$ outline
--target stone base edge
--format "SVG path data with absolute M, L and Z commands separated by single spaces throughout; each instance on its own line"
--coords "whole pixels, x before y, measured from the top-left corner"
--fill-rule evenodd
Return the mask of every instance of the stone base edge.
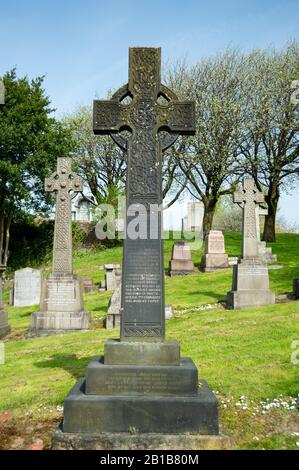
M 189 275 L 194 274 L 198 271 L 194 270 L 191 271 L 187 270 L 179 270 L 177 271 L 169 271 L 169 275 L 170 277 L 178 275 Z
M 226 307 L 229 309 L 240 309 L 252 307 L 256 307 L 270 305 L 275 304 L 275 293 L 269 290 L 262 291 L 258 290 L 240 290 L 238 291 L 231 291 L 227 294 L 227 298 Z
M 8 324 L 7 326 L 1 327 L 0 328 L 0 339 L 4 338 L 9 332 L 10 334 L 11 328 Z
M 233 448 L 234 444 L 233 439 L 223 434 L 215 435 L 185 434 L 181 434 L 133 433 L 101 433 L 97 434 L 79 433 L 63 433 L 60 427 L 55 432 L 52 438 L 51 450 L 227 450 Z
M 87 332 L 91 330 L 85 329 L 52 329 L 46 330 L 48 329 L 35 330 L 31 329 L 33 330 L 29 330 L 26 334 L 26 338 L 29 339 L 39 337 L 45 337 L 55 335 L 71 333 Z

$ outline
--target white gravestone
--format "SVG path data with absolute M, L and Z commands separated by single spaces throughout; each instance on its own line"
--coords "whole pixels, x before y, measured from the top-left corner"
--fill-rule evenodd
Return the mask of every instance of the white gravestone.
M 40 303 L 41 289 L 41 274 L 39 270 L 33 269 L 28 267 L 23 269 L 15 271 L 14 282 L 14 299 L 13 304 L 17 307 L 21 307 L 32 306 Z

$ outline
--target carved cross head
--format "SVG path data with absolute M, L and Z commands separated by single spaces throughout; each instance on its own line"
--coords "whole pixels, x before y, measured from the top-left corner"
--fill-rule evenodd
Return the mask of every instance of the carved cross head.
M 240 190 L 235 192 L 234 195 L 234 202 L 239 204 L 242 208 L 249 205 L 253 205 L 260 204 L 264 202 L 264 194 L 258 190 L 255 184 L 254 179 L 245 179 L 243 182 L 243 188 Z
M 150 138 L 156 139 L 159 131 L 167 131 L 168 136 L 163 135 L 162 144 L 162 151 L 174 143 L 179 134 L 195 134 L 195 108 L 193 102 L 185 101 L 179 101 L 176 95 L 169 89 L 161 83 L 161 48 L 129 48 L 129 83 L 118 90 L 113 96 L 111 100 L 94 101 L 94 134 L 110 134 L 117 144 L 123 149 L 127 149 L 127 141 L 119 134 L 124 130 L 130 130 L 134 139 L 140 131 Z
M 70 191 L 79 192 L 83 191 L 83 185 L 82 178 L 72 171 L 71 167 L 72 163 L 71 158 L 57 158 L 57 171 L 53 173 L 50 177 L 45 179 L 45 192 L 52 192 L 57 191 L 59 196 L 61 194 L 62 197 L 66 197 Z

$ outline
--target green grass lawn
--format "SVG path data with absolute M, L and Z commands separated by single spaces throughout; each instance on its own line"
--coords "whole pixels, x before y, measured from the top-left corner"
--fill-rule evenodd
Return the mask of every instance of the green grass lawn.
M 235 438 L 235 448 L 298 449 L 299 433 L 298 407 L 290 399 L 299 396 L 299 365 L 291 364 L 292 342 L 299 339 L 299 304 L 294 301 L 283 301 L 271 306 L 235 311 L 225 310 L 222 303 L 231 287 L 232 270 L 228 269 L 221 273 L 197 273 L 189 276 L 166 278 L 166 303 L 173 304 L 175 316 L 167 322 L 167 338 L 180 340 L 182 353 L 193 358 L 199 370 L 199 376 L 206 379 L 219 398 L 222 431 Z M 0 366 L 0 448 L 11 448 L 17 438 L 24 439 L 23 447 L 30 446 L 31 439 L 41 437 L 47 447 L 52 432 L 62 415 L 61 406 L 66 395 L 77 379 L 84 375 L 84 371 L 92 356 L 103 353 L 103 345 L 107 338 L 118 337 L 119 331 L 103 329 L 103 322 L 111 293 L 93 292 L 85 295 L 85 309 L 92 312 L 92 330 L 85 332 L 27 340 L 23 337 L 28 327 L 31 313 L 39 308 L 21 308 L 7 307 L 12 333 L 5 339 L 6 363 Z M 280 234 L 276 243 L 271 245 L 282 269 L 270 271 L 271 288 L 278 294 L 290 292 L 292 288 L 292 279 L 299 274 L 299 234 Z M 98 268 L 103 264 L 122 261 L 122 248 L 118 247 L 93 254 L 84 250 L 74 257 L 74 270 L 80 276 L 91 277 L 98 283 L 105 273 Z M 238 233 L 225 233 L 227 251 L 232 257 L 240 254 L 241 239 Z M 165 240 L 165 269 L 167 269 L 173 241 Z M 192 251 L 194 265 L 199 265 L 202 249 Z M 1 413 L 8 417 L 1 428 Z M 277 408 L 266 403 L 281 403 Z M 9 296 L 6 290 L 5 299 Z

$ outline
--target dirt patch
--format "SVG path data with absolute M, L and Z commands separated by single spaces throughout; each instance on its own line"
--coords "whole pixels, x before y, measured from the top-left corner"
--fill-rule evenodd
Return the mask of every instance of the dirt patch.
M 62 416 L 57 416 L 47 419 L 44 421 L 39 421 L 26 417 L 13 416 L 13 414 L 8 412 L 0 414 L 0 450 L 45 450 L 50 448 L 52 435 L 58 426 Z

